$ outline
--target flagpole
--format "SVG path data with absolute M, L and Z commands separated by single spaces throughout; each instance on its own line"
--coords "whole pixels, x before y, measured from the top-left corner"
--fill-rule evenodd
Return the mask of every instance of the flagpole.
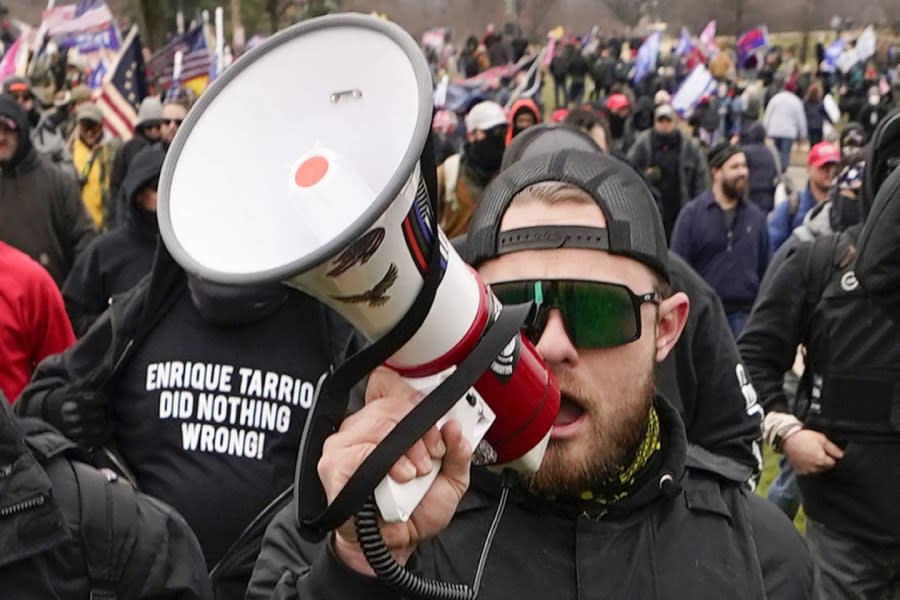
M 215 46 L 216 76 L 219 77 L 224 69 L 224 8 L 218 5 L 215 10 L 215 31 L 216 39 Z

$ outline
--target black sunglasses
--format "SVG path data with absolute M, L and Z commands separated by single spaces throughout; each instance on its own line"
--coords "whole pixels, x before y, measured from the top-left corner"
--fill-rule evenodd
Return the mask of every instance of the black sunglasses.
M 176 126 L 180 126 L 184 120 L 180 119 L 167 119 L 162 122 L 165 124 L 170 125 L 174 124 Z
M 555 308 L 560 310 L 567 333 L 574 346 L 584 348 L 608 348 L 623 345 L 639 339 L 641 335 L 641 321 L 640 306 L 646 303 L 659 304 L 657 292 L 636 295 L 626 286 L 614 283 L 577 280 L 525 280 L 492 284 L 491 288 L 496 297 L 504 304 L 517 304 L 534 302 L 535 307 L 524 328 L 527 336 L 536 345 L 547 326 L 550 310 Z

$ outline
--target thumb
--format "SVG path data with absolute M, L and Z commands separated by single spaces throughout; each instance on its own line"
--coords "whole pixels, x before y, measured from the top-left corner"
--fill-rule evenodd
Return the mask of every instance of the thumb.
M 449 420 L 442 429 L 442 434 L 447 450 L 442 463 L 442 473 L 461 497 L 468 487 L 471 457 L 473 450 L 463 435 L 460 423 L 455 420 Z
M 831 457 L 835 459 L 839 459 L 843 458 L 844 452 L 837 445 L 830 441 L 827 437 L 823 436 L 823 448 L 827 454 Z

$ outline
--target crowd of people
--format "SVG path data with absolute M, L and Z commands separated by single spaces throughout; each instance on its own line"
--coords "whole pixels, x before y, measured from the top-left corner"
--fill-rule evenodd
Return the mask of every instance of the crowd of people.
M 900 364 L 897 249 L 900 113 L 893 108 L 900 52 L 840 70 L 831 68 L 820 43 L 811 69 L 791 49 L 769 48 L 738 64 L 726 51 L 707 59 L 715 81 L 687 112 L 672 103 L 697 56 L 663 53 L 655 70 L 636 80 L 636 44 L 619 38 L 561 36 L 545 61 L 513 27 L 504 36 L 491 27 L 481 39 L 472 35 L 458 53 L 425 49 L 436 77 L 472 79 L 492 68 L 517 65 L 503 81 L 456 107 L 437 110 L 431 130 L 437 166 L 433 210 L 448 238 L 503 302 L 537 301 L 526 333 L 559 381 L 563 398 L 545 459 L 536 475 L 516 482 L 471 465 L 471 452 L 454 423 L 431 431 L 391 472 L 399 482 L 431 470 L 433 457 L 444 460 L 438 477 L 409 522 L 380 527 L 394 559 L 429 577 L 461 579 L 478 570 L 478 552 L 500 498 L 510 497 L 478 597 L 785 598 L 900 598 L 900 521 L 892 510 L 900 492 Z M 169 146 L 192 109 L 192 97 L 152 95 L 140 102 L 131 140 L 112 137 L 90 90 L 77 76 L 39 99 L 28 76 L 3 81 L 0 111 L 0 400 L 0 469 L 0 581 L 18 597 L 247 598 L 398 598 L 399 591 L 376 580 L 349 521 L 317 545 L 300 536 L 292 493 L 300 441 L 310 408 L 328 374 L 366 343 L 337 313 L 300 291 L 278 284 L 236 287 L 209 282 L 177 265 L 158 236 L 157 189 Z M 317 469 L 329 501 L 385 432 L 373 427 L 408 411 L 417 394 L 395 373 L 383 367 L 370 376 L 363 402 L 330 439 Z M 765 498 L 756 493 L 765 446 L 781 470 Z M 526 249 L 503 248 L 502 231 L 541 231 Z M 604 318 L 617 318 L 630 335 L 594 336 Z M 802 538 L 791 523 L 801 504 L 808 518 Z M 580 236 L 589 230 L 600 243 L 589 245 Z

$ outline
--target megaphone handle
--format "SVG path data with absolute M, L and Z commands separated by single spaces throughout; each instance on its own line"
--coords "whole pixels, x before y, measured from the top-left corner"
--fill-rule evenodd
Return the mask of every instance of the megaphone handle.
M 434 481 L 441 468 L 441 460 L 432 458 L 432 469 L 429 473 L 402 484 L 395 481 L 388 474 L 376 487 L 374 493 L 378 508 L 384 520 L 388 522 L 407 521 Z M 477 446 L 495 419 L 495 414 L 473 387 L 442 417 L 438 421 L 436 425 L 440 428 L 450 419 L 455 419 L 460 423 L 463 435 L 473 449 Z M 455 367 L 431 377 L 406 380 L 411 386 L 427 395 L 454 371 Z

